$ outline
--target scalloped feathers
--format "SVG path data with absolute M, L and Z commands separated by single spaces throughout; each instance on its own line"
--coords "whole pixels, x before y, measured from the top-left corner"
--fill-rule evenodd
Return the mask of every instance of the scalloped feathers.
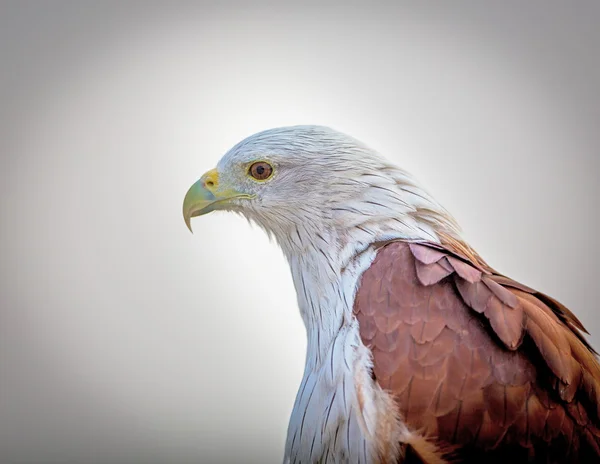
M 382 246 L 370 268 L 363 273 L 354 306 L 354 313 L 359 321 L 363 343 L 371 348 L 374 362 L 374 374 L 379 384 L 396 398 L 403 422 L 440 448 L 455 447 L 445 458 L 459 462 L 477 462 L 479 458 L 495 463 L 507 458 L 514 462 L 600 462 L 600 423 L 599 416 L 600 368 L 595 356 L 578 331 L 584 328 L 571 312 L 554 300 L 492 271 L 480 258 L 471 260 L 465 255 L 466 246 L 453 250 L 447 245 L 395 241 Z

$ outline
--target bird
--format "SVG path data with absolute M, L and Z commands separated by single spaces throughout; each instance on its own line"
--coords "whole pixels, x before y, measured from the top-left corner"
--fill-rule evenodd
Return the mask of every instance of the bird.
M 283 463 L 505 463 L 543 463 L 600 462 L 600 367 L 596 353 L 586 338 L 587 331 L 574 313 L 555 299 L 493 270 L 465 239 L 454 217 L 410 174 L 362 142 L 337 130 L 322 126 L 304 125 L 269 129 L 247 137 L 228 150 L 215 167 L 203 175 L 188 189 L 183 202 L 183 218 L 191 232 L 191 219 L 216 210 L 236 212 L 261 227 L 279 245 L 288 262 L 307 336 L 305 368 L 289 420 Z

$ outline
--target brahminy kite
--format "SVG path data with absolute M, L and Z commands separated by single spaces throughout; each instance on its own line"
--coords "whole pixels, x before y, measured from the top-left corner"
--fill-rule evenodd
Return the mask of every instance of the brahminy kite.
M 596 354 L 584 337 L 585 329 L 575 315 L 558 301 L 494 271 L 463 238 L 455 219 L 410 175 L 362 143 L 342 133 L 321 126 L 295 126 L 269 130 L 250 136 L 236 145 L 189 189 L 183 203 L 183 215 L 188 228 L 192 218 L 218 209 L 239 212 L 274 237 L 288 260 L 308 338 L 305 370 L 290 419 L 284 457 L 285 463 L 360 463 L 533 462 L 537 463 L 600 462 L 600 367 Z

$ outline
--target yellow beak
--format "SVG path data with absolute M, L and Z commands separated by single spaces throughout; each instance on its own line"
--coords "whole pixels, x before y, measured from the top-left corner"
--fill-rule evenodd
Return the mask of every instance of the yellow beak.
M 183 206 L 183 214 L 185 222 L 189 230 L 193 232 L 191 226 L 191 218 L 206 214 L 217 209 L 221 209 L 231 200 L 235 198 L 252 198 L 253 196 L 233 189 L 226 186 L 220 185 L 218 171 L 213 169 L 204 174 L 199 180 L 190 187 L 184 199 Z

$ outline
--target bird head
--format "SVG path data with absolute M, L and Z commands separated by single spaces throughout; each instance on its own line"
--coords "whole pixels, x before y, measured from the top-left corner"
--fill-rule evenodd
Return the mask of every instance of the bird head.
M 290 236 L 307 230 L 332 232 L 339 236 L 353 230 L 381 238 L 403 229 L 402 234 L 431 240 L 434 235 L 431 221 L 445 225 L 452 223 L 451 217 L 406 173 L 354 138 L 328 128 L 319 126 L 294 126 L 267 130 L 244 139 L 226 153 L 215 168 L 205 173 L 188 191 L 183 202 L 183 213 L 186 224 L 191 231 L 191 218 L 216 210 L 226 210 L 240 213 L 263 228 L 283 245 Z

